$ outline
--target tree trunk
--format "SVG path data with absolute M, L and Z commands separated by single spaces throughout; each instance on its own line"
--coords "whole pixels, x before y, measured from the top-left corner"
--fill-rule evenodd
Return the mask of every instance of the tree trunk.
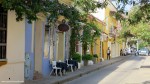
M 87 43 L 85 43 L 87 42 L 83 43 L 83 55 L 85 55 L 87 50 Z
M 72 29 L 70 39 L 70 55 L 69 56 L 72 56 L 75 52 L 75 48 L 76 42 L 75 44 L 76 40 L 76 34 L 74 29 Z M 68 57 L 70 58 L 72 57 Z
M 93 53 L 93 43 L 91 43 L 91 53 L 93 56 L 94 51 Z

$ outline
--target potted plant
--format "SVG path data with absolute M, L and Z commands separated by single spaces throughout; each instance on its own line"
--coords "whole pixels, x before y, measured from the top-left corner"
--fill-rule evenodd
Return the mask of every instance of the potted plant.
M 72 55 L 72 59 L 78 61 L 76 62 L 81 62 L 81 55 L 79 53 L 75 53 Z
M 95 65 L 97 63 L 98 55 L 96 54 L 93 55 L 93 61 Z
M 93 56 L 90 54 L 86 54 L 82 56 L 82 58 L 84 61 L 84 66 L 87 66 L 88 65 L 88 61 L 91 60 L 92 60 Z
M 72 55 L 72 59 L 77 61 L 78 63 L 78 70 L 81 66 L 80 67 L 81 63 L 80 65 L 81 62 L 81 55 L 79 53 L 75 53 Z

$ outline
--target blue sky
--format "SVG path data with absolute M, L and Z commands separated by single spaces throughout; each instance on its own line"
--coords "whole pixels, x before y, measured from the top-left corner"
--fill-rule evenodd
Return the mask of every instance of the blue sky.
M 127 11 L 131 11 L 130 10 L 132 6 L 133 5 L 126 5 L 125 10 L 125 11 L 129 12 Z M 116 7 L 116 4 L 117 6 L 116 1 L 112 1 L 112 2 Z

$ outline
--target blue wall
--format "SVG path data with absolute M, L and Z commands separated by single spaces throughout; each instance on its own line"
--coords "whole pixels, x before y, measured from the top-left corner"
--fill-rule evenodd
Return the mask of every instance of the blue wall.
M 25 52 L 29 54 L 30 56 L 31 64 L 30 75 L 29 79 L 32 80 L 33 79 L 34 71 L 34 53 L 31 51 L 32 47 L 32 39 L 35 39 L 33 38 L 32 37 L 32 24 L 27 23 L 27 19 L 26 22 L 25 29 L 26 27 L 25 32 Z M 52 68 L 50 63 L 49 56 L 48 58 L 44 58 L 44 43 L 45 31 L 44 27 L 45 29 L 45 25 L 43 22 L 42 33 L 42 60 L 41 58 L 42 62 L 42 75 L 45 77 L 49 75 Z
M 35 39 L 33 38 L 32 37 L 32 24 L 29 24 L 27 21 L 29 20 L 26 20 L 25 27 L 25 53 L 28 53 L 30 57 L 28 58 L 30 58 L 31 66 L 29 73 L 30 73 L 29 79 L 32 80 L 33 79 L 34 69 L 34 53 L 31 51 L 32 47 L 32 39 Z
M 50 65 L 50 60 L 48 59 L 50 59 L 48 54 L 48 58 L 44 58 L 44 45 L 45 31 L 45 24 L 43 22 L 42 35 L 42 75 L 45 77 L 51 74 L 50 73 L 50 72 L 52 68 Z

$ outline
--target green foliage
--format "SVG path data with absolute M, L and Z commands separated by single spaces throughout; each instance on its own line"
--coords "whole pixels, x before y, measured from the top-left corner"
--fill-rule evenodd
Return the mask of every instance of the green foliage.
M 129 20 L 130 24 L 136 24 L 141 21 L 143 20 L 145 22 L 149 22 L 150 18 L 150 13 L 149 15 L 150 11 L 150 1 L 148 0 L 116 0 L 118 1 L 117 5 L 118 3 L 118 8 L 117 6 L 118 9 L 121 13 L 124 12 L 126 5 L 131 5 L 136 6 L 132 8 L 132 11 L 128 12 L 133 14 L 130 14 L 129 19 L 128 17 L 128 22 Z
M 79 53 L 75 53 L 72 55 L 72 59 L 78 61 L 76 62 L 81 62 L 81 55 Z
M 98 8 L 102 8 L 106 7 L 108 3 L 107 0 L 106 0 L 102 3 L 98 2 L 94 0 L 73 0 L 75 5 L 78 5 L 76 6 L 80 7 L 80 9 L 86 13 L 93 12 L 95 12 L 95 9 Z
M 39 13 L 42 14 L 44 14 L 47 18 L 47 23 L 51 28 L 56 27 L 55 23 L 56 23 L 59 16 L 64 16 L 68 21 L 70 28 L 72 28 L 72 34 L 70 38 L 70 55 L 74 55 L 72 54 L 75 53 L 75 42 L 78 40 L 82 40 L 80 41 L 86 42 L 88 42 L 83 45 L 87 45 L 94 41 L 96 36 L 100 35 L 100 31 L 97 27 L 92 24 L 87 23 L 87 17 L 90 13 L 95 11 L 96 8 L 100 7 L 102 8 L 106 6 L 107 4 L 107 2 L 101 3 L 95 2 L 95 0 L 71 0 L 75 3 L 69 6 L 64 4 L 59 3 L 59 1 L 57 0 L 1 0 L 1 3 L 4 9 L 7 10 L 13 10 L 15 11 L 17 16 L 16 20 L 19 21 L 21 21 L 24 17 L 28 19 L 30 24 L 33 21 L 35 21 L 40 18 L 38 18 Z M 86 27 L 88 28 L 84 29 L 84 36 L 80 36 L 79 34 L 79 30 L 80 32 L 82 26 L 78 23 L 83 23 L 87 25 L 83 27 L 85 28 Z M 95 30 L 97 32 L 94 32 L 93 36 L 90 35 L 91 30 Z M 77 8 L 79 7 L 83 12 L 82 12 Z M 90 38 L 87 37 L 88 34 Z M 90 29 L 90 31 L 88 30 L 85 29 Z
M 107 3 L 106 2 L 102 3 L 95 2 L 94 0 L 72 0 L 74 3 L 74 5 L 70 6 L 63 4 L 59 3 L 59 1 L 57 0 L 1 0 L 1 3 L 4 9 L 7 10 L 13 10 L 15 11 L 17 16 L 16 20 L 18 21 L 22 20 L 24 16 L 25 16 L 29 21 L 30 22 L 34 21 L 38 19 L 38 15 L 39 13 L 43 13 L 46 16 L 48 16 L 48 21 L 52 22 L 56 21 L 59 15 L 65 16 L 66 18 L 70 20 L 71 19 L 75 19 L 74 21 L 76 21 L 76 19 L 80 19 L 82 19 L 78 17 L 80 17 L 79 9 L 78 11 L 76 7 L 80 7 L 81 9 L 83 8 L 82 12 L 83 11 L 85 11 L 87 15 L 88 14 L 90 10 L 91 11 L 95 10 L 98 7 L 105 7 L 103 6 Z M 74 18 L 77 17 L 79 18 Z
M 84 54 L 86 54 L 87 48 L 88 45 L 92 44 L 96 41 L 97 37 L 99 37 L 101 34 L 101 30 L 99 30 L 99 28 L 93 23 L 86 23 L 83 27 L 83 35 L 80 36 L 80 40 L 82 43 Z
M 1 3 L 2 1 L 2 5 L 5 9 L 6 10 L 13 10 L 15 11 L 17 16 L 16 20 L 18 21 L 22 20 L 24 16 L 29 20 L 29 22 L 33 21 L 34 19 L 34 22 L 37 18 L 38 20 L 38 18 L 37 14 L 41 12 L 43 13 L 47 11 L 44 10 L 47 8 L 43 8 L 47 6 L 47 4 L 51 4 L 49 2 L 49 0 L 43 0 L 45 1 L 41 0 L 2 0 Z
M 132 33 L 135 34 L 136 37 L 144 41 L 149 43 L 150 45 L 150 32 L 149 34 L 150 30 L 150 25 L 148 23 L 142 22 L 140 22 L 136 25 L 132 26 Z
M 147 22 L 143 21 L 138 22 L 136 25 L 131 24 L 127 24 L 130 22 L 126 21 L 127 22 L 123 24 L 123 29 L 122 29 L 120 34 L 121 38 L 125 38 L 126 39 L 131 37 L 134 36 L 134 38 L 141 40 L 145 41 L 144 42 L 144 43 L 145 45 L 145 43 L 150 44 L 150 32 L 149 34 L 150 30 L 150 26 Z M 130 40 L 129 43 L 130 45 Z M 141 44 L 142 45 L 143 47 L 143 44 Z
M 76 41 L 77 39 L 76 40 L 77 36 L 75 32 L 75 29 L 72 29 L 72 32 L 70 38 L 70 56 L 72 56 L 75 52 Z
M 85 43 L 90 44 L 94 42 L 95 42 L 96 37 L 99 37 L 101 35 L 101 31 L 95 24 L 91 23 L 88 23 L 84 25 L 83 28 L 83 35 L 81 35 L 80 40 L 81 38 L 81 42 Z
M 122 30 L 118 33 L 120 34 L 120 38 L 125 38 L 121 40 L 127 40 L 127 38 L 135 37 L 134 36 L 133 32 L 132 34 L 130 27 L 131 29 L 131 27 L 128 21 L 126 20 L 124 20 L 121 22 L 122 26 Z
M 131 40 L 128 42 L 128 46 L 129 44 L 130 46 L 137 43 L 137 40 Z
M 142 41 L 139 45 L 139 49 L 146 47 L 149 45 L 148 42 Z
M 94 54 L 93 57 L 98 58 L 98 55 L 96 54 Z
M 82 59 L 85 60 L 92 60 L 93 56 L 90 54 L 86 54 L 82 56 Z

